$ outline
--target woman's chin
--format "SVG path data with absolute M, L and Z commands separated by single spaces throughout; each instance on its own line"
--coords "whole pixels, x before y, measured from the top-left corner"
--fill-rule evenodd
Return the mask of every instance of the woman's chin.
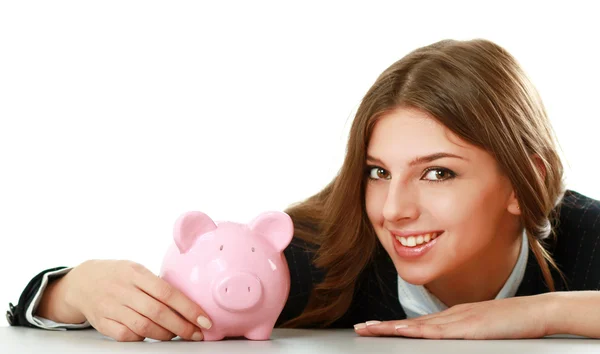
M 430 270 L 424 267 L 414 266 L 410 266 L 395 264 L 398 274 L 402 279 L 408 283 L 415 285 L 423 285 L 427 284 L 431 282 L 435 279 L 435 273 Z

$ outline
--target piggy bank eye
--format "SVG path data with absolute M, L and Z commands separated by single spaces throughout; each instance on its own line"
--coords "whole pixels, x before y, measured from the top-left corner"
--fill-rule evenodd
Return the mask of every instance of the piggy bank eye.
M 251 248 L 252 252 L 255 252 L 255 248 L 253 247 Z
M 221 245 L 220 248 L 221 252 L 223 249 L 223 245 Z

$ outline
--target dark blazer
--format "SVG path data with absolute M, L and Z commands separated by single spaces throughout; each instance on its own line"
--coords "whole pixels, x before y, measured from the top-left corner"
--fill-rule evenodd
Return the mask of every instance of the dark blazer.
M 555 284 L 558 291 L 571 290 L 598 290 L 600 285 L 600 202 L 572 191 L 567 191 L 559 206 L 559 221 L 556 227 L 557 241 L 546 246 L 566 278 L 567 284 L 563 283 L 559 275 L 554 273 Z M 397 273 L 391 260 L 380 245 L 373 260 L 358 278 L 353 300 L 347 312 L 330 326 L 336 328 L 352 328 L 354 324 L 371 320 L 392 320 L 405 319 L 406 315 L 399 302 L 397 291 Z M 311 262 L 313 255 L 310 245 L 298 239 L 294 239 L 284 252 L 290 269 L 291 283 L 290 295 L 277 323 L 278 325 L 300 314 L 307 304 L 313 285 L 321 281 L 324 275 L 323 271 L 314 267 Z M 32 279 L 22 293 L 16 307 L 10 306 L 7 316 L 10 325 L 35 327 L 26 321 L 24 313 L 38 290 L 44 273 L 62 268 L 58 267 L 41 272 Z M 534 295 L 549 291 L 533 253 L 530 251 L 525 274 L 516 296 Z

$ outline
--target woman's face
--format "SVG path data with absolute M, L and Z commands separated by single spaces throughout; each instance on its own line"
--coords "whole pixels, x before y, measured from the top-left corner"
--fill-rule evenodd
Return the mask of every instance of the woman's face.
M 520 232 L 517 203 L 510 181 L 500 172 L 494 159 L 489 153 L 463 141 L 426 113 L 417 109 L 400 107 L 381 117 L 375 125 L 367 151 L 367 163 L 366 212 L 380 241 L 391 257 L 400 276 L 407 282 L 420 285 L 427 284 L 443 278 L 447 279 L 475 276 L 481 277 L 494 267 L 493 263 L 499 255 L 512 249 Z

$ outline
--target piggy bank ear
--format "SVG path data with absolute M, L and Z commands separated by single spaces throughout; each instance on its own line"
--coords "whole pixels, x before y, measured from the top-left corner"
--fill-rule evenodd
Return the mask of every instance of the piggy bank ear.
M 211 218 L 207 215 L 198 211 L 192 211 L 184 214 L 176 221 L 173 234 L 175 243 L 177 246 L 181 254 L 186 253 L 191 247 L 196 239 L 206 233 L 215 230 L 217 227 Z
M 266 238 L 278 251 L 283 251 L 288 246 L 292 239 L 294 231 L 293 223 L 288 214 L 281 212 L 274 211 L 272 212 L 266 212 L 261 214 L 250 223 L 250 229 Z

